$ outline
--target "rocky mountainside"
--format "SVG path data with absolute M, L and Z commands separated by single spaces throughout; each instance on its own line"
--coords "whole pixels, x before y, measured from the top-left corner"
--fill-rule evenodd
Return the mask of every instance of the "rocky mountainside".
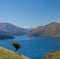
M 39 32 L 44 29 L 44 26 L 40 26 L 35 29 L 31 30 L 28 34 L 30 36 L 39 36 Z
M 45 36 L 52 37 L 60 37 L 60 23 L 54 22 L 53 23 L 49 23 L 49 24 L 44 26 L 40 26 L 28 33 L 29 36 L 43 36 L 47 37 Z
M 0 35 L 21 35 L 25 34 L 25 30 L 22 28 L 21 28 L 9 23 L 0 23 Z

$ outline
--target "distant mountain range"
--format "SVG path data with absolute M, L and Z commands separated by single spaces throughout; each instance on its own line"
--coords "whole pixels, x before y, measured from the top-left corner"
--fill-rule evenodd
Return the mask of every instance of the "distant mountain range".
M 48 37 L 60 37 L 60 23 L 55 22 L 51 22 L 53 23 L 50 23 L 44 26 L 40 26 L 34 29 L 27 34 L 30 36 L 37 36 L 41 37 L 39 36 Z
M 42 37 L 40 36 L 47 37 L 60 37 L 60 23 L 55 22 L 51 22 L 53 23 L 50 23 L 44 26 L 40 26 L 34 29 L 35 28 L 21 28 L 12 24 L 8 23 L 0 23 L 0 36 L 3 35 L 2 37 L 6 35 L 7 35 L 6 38 L 8 36 L 9 37 L 21 35 L 25 35 L 32 36 L 37 36 Z
M 20 35 L 24 35 L 26 31 L 25 29 L 21 28 L 9 23 L 0 23 L 0 35 L 10 35 L 15 36 Z
M 27 31 L 25 32 L 28 33 L 34 29 L 35 28 L 23 28 Z

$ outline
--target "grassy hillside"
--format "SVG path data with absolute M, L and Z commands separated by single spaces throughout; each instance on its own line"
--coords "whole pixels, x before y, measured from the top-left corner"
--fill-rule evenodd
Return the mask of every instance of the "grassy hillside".
M 57 52 L 51 52 L 47 54 L 44 58 L 45 59 L 60 59 L 60 51 L 55 51 Z
M 17 53 L 14 52 L 10 50 L 0 47 L 0 59 L 29 59 L 29 58 L 22 55 L 22 56 L 17 54 Z

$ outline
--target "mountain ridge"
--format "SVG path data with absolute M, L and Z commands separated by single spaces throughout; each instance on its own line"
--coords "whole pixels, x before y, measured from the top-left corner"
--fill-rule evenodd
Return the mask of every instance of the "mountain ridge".
M 60 37 L 60 23 L 55 22 L 51 22 L 53 23 L 50 23 L 44 26 L 40 26 L 28 33 L 29 36 L 41 36 L 48 37 L 46 36 L 51 37 Z
M 25 29 L 19 27 L 15 25 L 8 23 L 0 23 L 0 35 L 15 35 L 13 36 L 18 35 L 24 35 L 25 33 Z

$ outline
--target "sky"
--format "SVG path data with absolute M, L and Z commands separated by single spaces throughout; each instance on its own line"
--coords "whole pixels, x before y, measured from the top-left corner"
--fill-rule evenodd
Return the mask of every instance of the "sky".
M 60 22 L 60 0 L 0 0 L 0 22 L 5 22 L 14 24 L 20 27 L 35 27 L 33 28 L 40 26 L 41 25 L 45 25 L 51 22 Z

